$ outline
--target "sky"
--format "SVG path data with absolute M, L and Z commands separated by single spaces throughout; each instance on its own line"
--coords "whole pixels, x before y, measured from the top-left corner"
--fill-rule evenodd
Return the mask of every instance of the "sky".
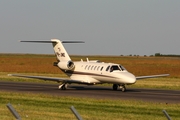
M 180 54 L 180 0 L 27 0 L 0 0 L 0 53 L 22 53 L 45 54 L 53 54 L 54 52 L 51 44 L 23 43 L 17 42 L 20 40 L 48 40 L 55 38 L 62 40 L 81 40 L 86 42 L 83 44 L 66 44 L 64 45 L 68 53 L 72 55 L 149 55 L 154 55 L 155 53 L 168 54 Z

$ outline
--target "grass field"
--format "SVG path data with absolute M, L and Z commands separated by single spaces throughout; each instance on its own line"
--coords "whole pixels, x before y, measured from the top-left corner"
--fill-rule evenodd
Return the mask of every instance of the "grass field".
M 152 88 L 173 89 L 180 89 L 180 73 L 179 75 L 180 67 L 180 58 L 160 57 L 131 57 L 115 56 L 72 56 L 72 60 L 76 61 L 80 61 L 81 59 L 86 60 L 86 57 L 87 57 L 91 60 L 99 60 L 105 62 L 109 62 L 122 64 L 128 71 L 132 73 L 136 76 L 147 75 L 160 74 L 169 73 L 170 75 L 169 77 L 154 79 L 152 79 L 137 81 L 137 83 L 133 85 L 128 87 Z M 12 73 L 22 73 L 32 75 L 52 76 L 53 77 L 68 77 L 63 73 L 58 69 L 59 68 L 53 66 L 53 62 L 55 62 L 57 58 L 53 55 L 45 55 L 23 54 L 0 54 L 0 78 L 4 80 L 23 81 L 41 82 L 41 81 L 34 80 L 21 78 L 9 77 L 8 78 L 7 74 Z
M 130 72 L 136 75 L 136 76 L 145 75 L 168 73 L 169 73 L 171 78 L 180 78 L 180 73 L 179 75 L 180 67 L 180 58 L 176 58 L 156 57 L 128 57 L 112 56 L 106 57 L 108 56 L 87 56 L 91 60 L 99 60 L 105 62 L 109 62 L 121 64 Z M 27 54 L 23 55 L 19 54 L 0 54 L 0 72 L 8 72 L 29 73 L 35 73 L 56 74 L 62 74 L 62 73 L 58 68 L 53 66 L 53 62 L 55 62 L 57 58 L 53 55 L 32 55 Z M 72 56 L 72 60 L 77 61 L 75 60 L 80 61 L 81 59 L 86 60 L 86 56 L 76 56 Z
M 180 104 L 155 103 L 132 100 L 106 100 L 83 98 L 61 97 L 41 94 L 21 93 L 8 92 L 4 91 L 0 91 L 0 120 L 9 120 L 13 119 L 13 117 L 6 107 L 6 104 L 10 102 L 16 109 L 20 114 L 23 119 L 36 120 L 40 120 L 44 119 L 48 120 L 65 119 L 76 119 L 70 110 L 70 106 L 73 105 L 78 111 L 81 115 L 83 119 L 90 119 L 99 120 L 103 119 L 107 120 L 111 119 L 115 119 L 130 120 L 128 119 L 142 120 L 146 119 L 151 120 L 162 120 L 166 119 L 162 112 L 163 109 L 166 109 L 170 116 L 174 119 L 180 119 Z M 180 90 L 180 58 L 151 57 L 133 57 L 101 56 L 88 56 L 90 60 L 99 60 L 105 62 L 110 62 L 122 64 L 129 72 L 131 72 L 137 76 L 144 75 L 160 74 L 164 73 L 168 73 L 171 75 L 169 77 L 144 80 L 140 81 L 133 85 L 127 87 L 152 88 L 169 89 L 173 89 Z M 41 81 L 22 78 L 9 77 L 7 74 L 12 73 L 21 73 L 33 75 L 40 75 L 62 77 L 67 77 L 56 67 L 52 66 L 56 59 L 54 55 L 32 55 L 28 54 L 24 55 L 18 54 L 0 54 L 0 80 L 17 81 L 22 81 L 41 82 Z M 86 56 L 76 56 L 72 56 L 72 59 L 79 61 L 81 58 L 85 60 Z
M 153 103 L 149 102 L 145 102 L 133 100 L 116 100 L 100 99 L 80 98 L 66 97 L 62 97 L 47 95 L 39 94 L 35 94 L 25 93 L 27 94 L 20 93 L 4 92 L 0 91 L 0 114 L 1 112 L 0 119 L 3 120 L 11 120 L 14 118 L 13 117 L 6 107 L 6 103 L 11 103 L 20 115 L 22 119 L 29 120 L 55 120 L 64 119 L 62 120 L 71 119 L 76 119 L 72 112 L 68 109 L 72 106 L 74 106 L 78 112 L 82 117 L 85 120 L 111 120 L 109 119 L 116 120 L 132 120 L 130 119 L 137 120 L 165 120 L 166 118 L 162 112 L 163 109 L 165 109 L 171 117 L 172 119 L 176 120 L 180 120 L 180 116 L 179 111 L 180 104 Z

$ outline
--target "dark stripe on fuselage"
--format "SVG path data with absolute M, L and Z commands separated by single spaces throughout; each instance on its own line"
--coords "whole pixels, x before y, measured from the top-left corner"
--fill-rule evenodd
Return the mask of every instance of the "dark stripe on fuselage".
M 86 72 L 72 71 L 62 71 L 66 74 L 73 74 L 71 75 L 75 74 L 79 75 L 77 74 L 82 75 L 89 75 L 96 76 L 105 77 L 114 78 L 114 79 L 118 77 L 115 77 L 106 75 L 98 74 Z

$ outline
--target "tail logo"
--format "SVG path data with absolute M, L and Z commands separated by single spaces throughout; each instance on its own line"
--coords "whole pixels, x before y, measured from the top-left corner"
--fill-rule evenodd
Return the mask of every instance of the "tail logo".
M 65 57 L 65 53 L 60 53 L 61 49 L 59 48 L 57 49 L 60 51 L 56 52 L 56 55 L 59 57 Z
M 55 53 L 57 54 L 55 55 L 60 56 L 60 53 L 58 52 Z
M 61 57 L 65 57 L 65 53 L 61 53 Z

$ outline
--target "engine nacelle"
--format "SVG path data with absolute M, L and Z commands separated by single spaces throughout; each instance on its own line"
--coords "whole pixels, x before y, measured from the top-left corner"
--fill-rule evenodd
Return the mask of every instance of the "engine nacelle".
M 60 62 L 57 64 L 59 68 L 63 69 L 64 70 L 72 70 L 75 66 L 73 62 L 71 61 L 64 61 Z

